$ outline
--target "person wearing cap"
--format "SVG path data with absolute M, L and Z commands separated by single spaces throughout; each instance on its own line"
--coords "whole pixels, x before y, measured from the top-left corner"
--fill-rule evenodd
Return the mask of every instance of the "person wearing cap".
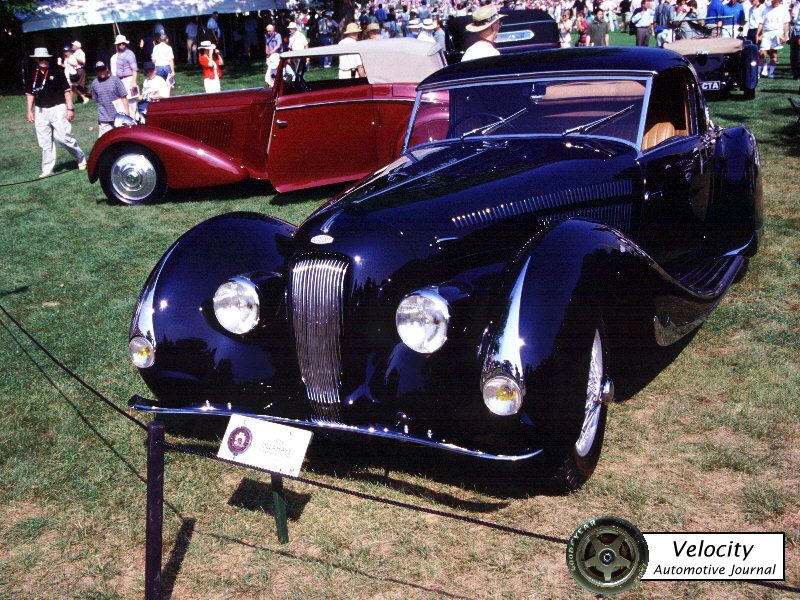
M 154 46 L 152 54 L 152 61 L 154 64 L 157 75 L 170 85 L 174 85 L 174 76 L 175 72 L 174 55 L 173 51 L 167 40 L 167 35 L 162 35 L 159 39 L 158 43 Z
M 81 42 L 76 40 L 72 42 L 71 48 L 72 52 L 71 56 L 78 74 L 78 78 L 77 83 L 73 85 L 73 90 L 78 92 L 81 96 L 83 100 L 83 103 L 89 103 L 89 98 L 85 95 L 86 87 L 86 58 L 84 50 L 83 52 Z
M 369 23 L 367 26 L 365 31 L 367 40 L 378 40 L 382 39 L 381 26 L 377 23 Z
M 118 51 L 110 58 L 110 74 L 117 77 L 121 80 L 127 91 L 128 102 L 131 114 L 134 114 L 136 110 L 136 99 L 139 95 L 138 80 L 138 67 L 136 57 L 133 51 L 128 47 L 130 43 L 124 35 L 120 34 L 115 37 L 115 44 Z
M 128 99 L 128 91 L 119 77 L 110 74 L 108 67 L 103 61 L 96 61 L 95 66 L 96 77 L 91 86 L 92 97 L 97 103 L 98 125 L 98 138 L 112 129 L 117 113 L 130 114 L 130 107 Z
M 325 46 L 332 45 L 338 26 L 332 18 L 333 14 L 331 11 L 325 11 L 322 17 L 318 20 L 316 25 L 317 33 L 317 40 L 320 46 Z M 323 68 L 330 68 L 332 63 L 332 57 L 328 56 L 324 56 L 321 61 Z
M 289 38 L 288 47 L 290 51 L 299 51 L 308 48 L 309 44 L 308 40 L 304 34 L 299 29 L 296 23 L 293 21 L 288 24 L 289 34 Z
M 421 25 L 420 20 L 416 18 L 413 18 L 408 21 L 407 28 L 407 32 L 406 37 L 413 38 L 417 38 L 421 31 Z
M 434 44 L 437 43 L 432 33 L 436 28 L 436 26 L 431 18 L 427 18 L 422 21 L 421 26 L 422 30 L 417 37 L 418 40 Z
M 146 62 L 142 65 L 145 76 L 142 87 L 142 100 L 146 102 L 156 101 L 170 96 L 170 85 L 163 77 L 159 75 L 157 66 L 152 62 Z
M 35 125 L 38 144 L 42 150 L 41 169 L 40 177 L 45 177 L 51 174 L 55 165 L 56 153 L 56 142 L 64 147 L 78 163 L 78 169 L 86 170 L 86 157 L 71 132 L 71 122 L 74 118 L 74 109 L 71 89 L 62 68 L 51 69 L 50 64 L 51 55 L 45 47 L 37 47 L 31 57 L 36 60 L 37 66 L 26 86 L 27 121 Z
M 472 22 L 466 26 L 467 31 L 478 33 L 480 39 L 473 44 L 467 49 L 462 58 L 462 62 L 486 57 L 500 55 L 494 44 L 494 41 L 500 29 L 500 20 L 504 15 L 499 14 L 495 6 L 490 4 L 479 8 L 472 14 Z
M 362 63 L 359 54 L 347 54 L 339 56 L 339 79 L 349 79 L 358 77 L 361 78 L 366 77 L 365 71 Z M 355 44 L 361 32 L 360 26 L 355 21 L 348 24 L 343 32 L 344 36 L 338 45 L 344 45 Z
M 209 41 L 202 41 L 199 47 L 199 52 L 198 63 L 202 68 L 204 87 L 206 93 L 215 93 L 221 91 L 220 79 L 222 75 L 222 67 L 224 64 L 222 57 L 216 48 L 215 44 Z

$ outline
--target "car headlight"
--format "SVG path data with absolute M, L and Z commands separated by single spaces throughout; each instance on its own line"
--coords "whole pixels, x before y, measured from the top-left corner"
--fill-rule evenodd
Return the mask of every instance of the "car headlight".
M 430 354 L 441 348 L 447 338 L 447 331 L 450 317 L 449 306 L 446 300 L 437 293 L 431 290 L 419 290 L 404 298 L 400 303 L 396 312 L 396 327 L 401 340 L 411 349 L 422 354 Z
M 254 283 L 245 277 L 239 276 L 228 280 L 217 288 L 213 298 L 213 307 L 216 318 L 221 326 L 232 333 L 241 334 L 249 332 L 258 324 L 260 308 L 258 291 Z
M 522 393 L 518 384 L 513 378 L 503 375 L 491 377 L 483 385 L 483 395 L 484 401 L 490 411 L 498 415 L 505 416 L 512 415 L 518 412 L 522 405 Z
M 129 343 L 130 358 L 135 367 L 142 369 L 150 367 L 154 362 L 154 356 L 155 350 L 153 344 L 143 336 L 137 335 L 132 338 Z

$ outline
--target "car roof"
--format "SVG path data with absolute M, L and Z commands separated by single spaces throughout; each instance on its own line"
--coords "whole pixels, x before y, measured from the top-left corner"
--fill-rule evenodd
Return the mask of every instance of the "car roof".
M 500 55 L 451 65 L 433 74 L 420 83 L 419 89 L 436 87 L 450 83 L 465 83 L 471 80 L 506 78 L 529 74 L 559 72 L 607 72 L 622 73 L 626 72 L 657 73 L 673 67 L 690 65 L 685 58 L 676 53 L 658 48 L 628 47 L 582 47 L 580 48 L 538 50 L 529 52 Z
M 281 53 L 281 57 L 286 59 L 351 54 L 359 54 L 368 78 L 369 83 L 417 83 L 446 65 L 444 55 L 439 45 L 408 38 L 394 38 L 388 39 L 359 41 L 349 44 L 337 44 Z

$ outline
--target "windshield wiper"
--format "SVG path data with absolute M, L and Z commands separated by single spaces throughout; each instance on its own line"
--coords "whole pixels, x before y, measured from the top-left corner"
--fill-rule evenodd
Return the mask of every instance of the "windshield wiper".
M 479 126 L 464 133 L 460 136 L 461 140 L 475 133 L 479 133 L 484 135 L 498 128 L 504 124 L 520 116 L 528 111 L 528 107 L 524 107 L 518 111 L 508 116 L 488 125 Z
M 635 105 L 629 105 L 621 110 L 596 120 L 585 124 L 564 130 L 561 135 L 566 136 L 570 134 L 578 133 L 583 134 L 593 130 L 600 126 L 612 121 L 621 116 L 631 111 L 635 108 Z

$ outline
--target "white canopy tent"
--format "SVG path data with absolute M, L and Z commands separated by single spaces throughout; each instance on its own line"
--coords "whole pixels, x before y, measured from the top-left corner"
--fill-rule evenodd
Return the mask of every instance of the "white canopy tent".
M 286 7 L 286 0 L 136 0 L 126 3 L 115 0 L 54 0 L 43 2 L 35 12 L 24 20 L 21 28 L 25 33 L 55 29 L 63 29 L 105 24 L 168 19 L 201 15 L 209 15 L 215 11 L 221 14 L 241 13 L 260 10 L 272 10 Z

